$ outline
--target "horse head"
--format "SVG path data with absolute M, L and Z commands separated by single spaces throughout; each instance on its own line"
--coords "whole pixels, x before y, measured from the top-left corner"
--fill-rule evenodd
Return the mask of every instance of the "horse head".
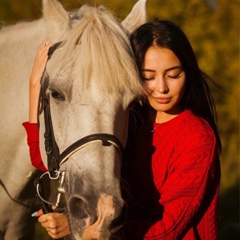
M 60 154 L 65 153 L 69 146 L 79 143 L 79 145 L 63 157 L 60 163 L 60 171 L 66 172 L 66 178 L 64 184 L 69 222 L 72 236 L 76 239 L 109 239 L 112 233 L 116 231 L 123 224 L 126 213 L 126 207 L 121 195 L 120 181 L 122 158 L 122 152 L 121 148 L 125 146 L 127 138 L 128 116 L 130 106 L 142 93 L 142 87 L 128 37 L 129 33 L 145 22 L 146 14 L 145 5 L 147 0 L 140 0 L 136 3 L 131 12 L 121 24 L 103 7 L 94 7 L 84 6 L 70 15 L 66 12 L 57 0 L 43 0 L 43 10 L 44 18 L 47 23 L 52 34 L 51 39 L 52 43 L 61 42 L 49 59 L 43 80 L 47 85 L 46 93 L 49 98 L 54 137 L 59 149 Z

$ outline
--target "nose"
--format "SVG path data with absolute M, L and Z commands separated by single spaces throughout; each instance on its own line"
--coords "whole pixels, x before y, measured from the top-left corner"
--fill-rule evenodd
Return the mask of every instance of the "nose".
M 75 195 L 70 198 L 69 204 L 69 208 L 70 214 L 71 214 L 73 218 L 77 219 L 81 222 L 82 221 L 84 221 L 90 217 L 90 213 L 88 211 L 87 203 L 81 196 Z
M 158 77 L 156 83 L 156 87 L 157 91 L 159 91 L 161 93 L 165 93 L 169 91 L 169 89 L 166 81 L 164 77 L 165 76 L 160 76 L 162 77 Z
M 93 200 L 97 198 L 92 198 L 87 200 L 84 197 L 77 195 L 70 197 L 69 204 L 69 210 L 72 217 L 74 221 L 78 222 L 80 226 L 85 227 L 90 227 L 94 226 L 94 228 L 101 229 L 104 225 L 110 232 L 114 232 L 118 229 L 125 223 L 127 214 L 127 207 L 125 203 L 122 199 L 115 198 L 112 196 L 104 194 L 101 194 L 97 199 L 97 201 Z M 105 226 L 108 225 L 108 227 Z

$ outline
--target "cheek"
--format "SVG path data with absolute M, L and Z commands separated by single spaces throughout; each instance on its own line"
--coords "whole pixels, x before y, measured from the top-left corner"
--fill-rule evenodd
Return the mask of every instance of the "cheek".
M 186 88 L 186 81 L 184 80 L 178 87 L 179 97 L 182 98 L 184 96 Z
M 153 88 L 150 83 L 149 85 L 149 82 L 145 82 L 143 86 L 144 90 L 144 94 L 147 95 L 151 94 L 153 92 Z

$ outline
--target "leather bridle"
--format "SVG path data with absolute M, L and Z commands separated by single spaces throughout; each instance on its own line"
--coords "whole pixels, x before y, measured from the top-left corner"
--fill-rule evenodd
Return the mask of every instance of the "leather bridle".
M 111 134 L 107 133 L 97 133 L 88 135 L 78 140 L 72 144 L 68 147 L 60 154 L 58 146 L 55 139 L 51 116 L 49 95 L 46 94 L 46 89 L 47 91 L 49 81 L 44 71 L 41 81 L 41 88 L 40 92 L 39 101 L 38 117 L 44 111 L 44 117 L 45 131 L 44 135 L 45 141 L 45 149 L 47 156 L 48 172 L 42 174 L 39 178 L 35 180 L 35 186 L 37 195 L 42 205 L 42 209 L 43 209 L 45 213 L 52 211 L 51 205 L 58 206 L 60 199 L 61 194 L 64 193 L 63 187 L 65 176 L 66 171 L 60 171 L 59 169 L 62 164 L 67 161 L 69 157 L 73 154 L 86 146 L 95 142 L 101 142 L 103 147 L 110 146 L 114 146 L 119 153 L 121 163 L 123 158 L 123 148 L 121 143 L 119 139 L 115 136 Z M 47 175 L 48 175 L 51 180 L 59 180 L 58 194 L 56 203 L 52 203 L 47 201 L 42 190 L 43 189 L 42 178 Z M 55 44 L 49 49 L 48 56 L 48 60 L 50 59 L 52 54 L 58 47 L 62 45 L 62 42 L 58 42 L 60 43 Z
M 65 192 L 63 187 L 65 179 L 66 171 L 59 171 L 61 165 L 68 160 L 71 155 L 83 148 L 87 145 L 97 142 L 101 142 L 103 147 L 110 146 L 114 146 L 119 153 L 121 164 L 123 157 L 123 148 L 121 143 L 119 139 L 115 136 L 111 134 L 107 133 L 99 133 L 91 134 L 80 139 L 72 144 L 68 147 L 60 154 L 59 149 L 54 136 L 50 107 L 50 102 L 49 95 L 46 94 L 46 89 L 47 91 L 49 81 L 44 71 L 41 81 L 41 88 L 40 92 L 39 101 L 38 118 L 41 113 L 44 112 L 44 117 L 45 131 L 44 135 L 45 141 L 45 149 L 47 156 L 48 172 L 44 173 L 38 178 L 34 181 L 37 196 L 42 206 L 43 213 L 51 212 L 53 211 L 52 206 L 58 207 L 60 202 L 61 194 L 64 194 Z M 44 176 L 48 176 L 50 180 L 57 180 L 59 184 L 57 191 L 57 196 L 55 204 L 47 201 L 43 190 L 43 180 Z M 54 45 L 49 49 L 48 56 L 48 61 L 53 53 L 62 43 L 61 42 Z M 55 211 L 59 210 L 57 208 Z
M 40 96 L 39 100 L 41 108 L 40 107 L 39 113 L 44 112 L 45 134 L 44 133 L 45 141 L 45 150 L 47 155 L 48 165 L 48 170 L 53 177 L 55 171 L 59 170 L 61 164 L 63 164 L 71 155 L 85 146 L 94 142 L 102 142 L 102 146 L 111 146 L 111 145 L 116 147 L 120 155 L 120 159 L 122 160 L 123 154 L 123 148 L 121 143 L 119 139 L 115 136 L 111 134 L 107 133 L 97 133 L 86 136 L 73 143 L 60 154 L 58 146 L 55 139 L 54 134 L 52 123 L 50 107 L 50 102 L 49 97 L 46 92 L 48 85 L 48 80 L 43 77 L 41 82 L 41 87 Z M 48 58 L 49 60 L 55 50 L 60 46 L 61 46 L 62 42 L 58 42 L 60 43 L 55 44 L 49 49 Z
M 70 156 L 76 152 L 83 148 L 87 145 L 96 142 L 101 142 L 103 147 L 110 146 L 114 146 L 118 150 L 120 157 L 121 164 L 122 164 L 123 154 L 123 148 L 121 143 L 119 139 L 115 136 L 111 134 L 107 133 L 99 133 L 91 134 L 80 139 L 72 144 L 68 147 L 60 154 L 58 146 L 55 139 L 50 108 L 50 102 L 49 95 L 45 94 L 48 87 L 48 80 L 45 76 L 45 70 L 41 80 L 41 87 L 39 99 L 39 107 L 38 116 L 44 111 L 44 116 L 45 132 L 44 136 L 45 140 L 45 149 L 47 156 L 48 172 L 44 173 L 38 178 L 34 181 L 37 196 L 42 206 L 42 209 L 44 213 L 52 212 L 53 210 L 52 206 L 58 207 L 53 211 L 58 211 L 61 197 L 61 195 L 65 193 L 65 191 L 63 187 L 65 179 L 66 171 L 60 171 L 59 169 L 62 164 L 67 161 Z M 47 201 L 43 190 L 43 184 L 42 180 L 45 175 L 48 175 L 50 180 L 59 180 L 59 185 L 57 191 L 58 192 L 55 204 L 54 203 Z M 51 56 L 58 47 L 62 45 L 62 42 L 54 44 L 49 50 L 48 55 L 48 61 L 51 57 Z

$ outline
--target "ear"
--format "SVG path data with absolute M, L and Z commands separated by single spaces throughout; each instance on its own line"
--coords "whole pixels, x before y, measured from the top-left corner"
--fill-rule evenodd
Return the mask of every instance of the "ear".
M 67 31 L 71 28 L 71 22 L 70 17 L 66 10 L 65 10 L 60 2 L 56 0 L 42 0 L 43 8 L 43 17 L 46 21 L 48 25 L 51 36 L 49 36 L 53 39 L 57 38 L 55 37 L 61 35 Z
M 129 33 L 133 32 L 133 31 L 141 25 L 147 22 L 146 4 L 147 0 L 139 0 L 134 6 L 132 10 L 128 16 L 127 16 L 125 20 L 121 21 L 123 22 L 121 23 L 124 28 L 128 30 Z

